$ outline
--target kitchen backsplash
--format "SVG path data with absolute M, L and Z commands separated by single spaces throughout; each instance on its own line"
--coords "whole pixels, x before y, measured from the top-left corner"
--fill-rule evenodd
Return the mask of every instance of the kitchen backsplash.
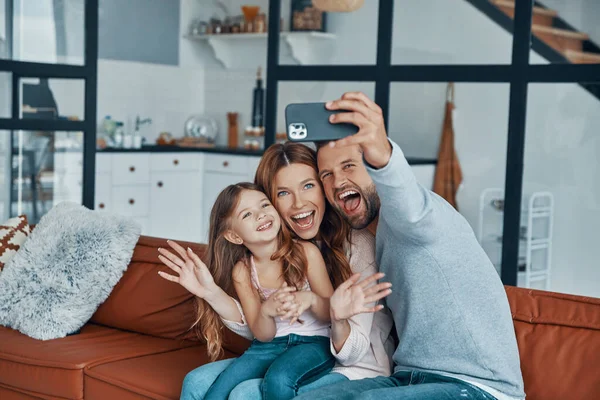
M 161 131 L 169 131 L 176 137 L 184 136 L 184 123 L 192 114 L 203 114 L 205 110 L 204 70 L 200 68 L 182 67 L 143 63 L 106 60 L 98 60 L 98 97 L 97 114 L 99 124 L 106 115 L 110 115 L 112 119 L 124 122 L 126 131 L 133 131 L 136 114 L 143 118 L 152 118 L 152 124 L 141 127 L 141 135 L 145 137 L 149 143 L 154 143 Z

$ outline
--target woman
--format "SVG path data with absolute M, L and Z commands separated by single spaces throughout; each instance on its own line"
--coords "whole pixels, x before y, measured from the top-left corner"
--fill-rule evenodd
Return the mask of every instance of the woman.
M 366 230 L 352 231 L 326 201 L 319 179 L 315 151 L 301 144 L 289 143 L 272 145 L 265 151 L 256 173 L 255 183 L 261 186 L 289 228 L 303 240 L 315 240 L 320 245 L 335 292 L 330 301 L 332 321 L 331 332 L 331 350 L 337 362 L 332 372 L 324 377 L 300 387 L 300 393 L 345 380 L 372 377 L 390 374 L 391 363 L 390 359 L 394 346 L 390 336 L 392 320 L 388 312 L 373 312 L 382 309 L 365 303 L 365 299 L 382 298 L 389 293 L 387 284 L 379 284 L 366 289 L 366 285 L 382 277 L 376 270 L 374 255 L 374 237 Z M 187 289 L 196 295 L 200 311 L 196 320 L 197 328 L 206 324 L 203 311 L 207 303 L 219 314 L 227 327 L 242 336 L 252 340 L 252 335 L 244 320 L 239 304 L 226 293 L 215 285 L 210 274 L 197 257 L 173 242 L 168 243 L 178 253 L 179 257 L 161 248 L 160 260 L 179 274 L 184 266 L 190 266 L 196 278 Z M 202 399 L 212 383 L 233 360 L 223 360 L 204 365 L 189 373 L 184 380 L 181 399 Z M 237 386 L 231 394 L 229 399 L 260 399 L 260 379 L 247 381 Z M 292 302 L 289 309 L 292 316 L 294 311 Z M 165 279 L 178 280 L 161 274 Z

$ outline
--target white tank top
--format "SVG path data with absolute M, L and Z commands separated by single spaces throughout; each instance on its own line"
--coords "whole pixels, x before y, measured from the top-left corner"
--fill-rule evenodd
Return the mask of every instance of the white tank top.
M 283 320 L 278 317 L 275 318 L 276 326 L 276 333 L 275 337 L 285 336 L 291 334 L 306 336 L 321 336 L 330 337 L 330 323 L 318 320 L 312 311 L 308 310 L 299 316 L 303 323 L 296 322 L 290 326 L 290 320 Z M 251 280 L 253 285 L 262 295 L 267 300 L 278 289 L 265 288 L 260 285 L 257 270 L 252 256 L 250 256 Z M 307 279 L 302 290 L 310 291 L 311 289 Z

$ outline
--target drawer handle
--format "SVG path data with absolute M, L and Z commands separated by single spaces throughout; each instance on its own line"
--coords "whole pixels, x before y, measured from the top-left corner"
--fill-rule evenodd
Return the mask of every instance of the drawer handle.
M 134 166 L 130 166 L 129 170 L 130 172 L 134 172 L 135 171 L 135 167 Z
M 134 199 L 129 199 L 129 204 L 132 205 L 136 202 L 135 201 Z
M 229 166 L 229 162 L 228 161 L 224 161 L 223 164 L 224 167 L 228 167 Z
M 104 209 L 105 208 L 105 204 L 103 203 L 99 203 L 99 207 L 100 209 Z
M 161 181 L 160 180 L 157 184 L 158 187 L 163 187 L 163 182 Z
M 174 159 L 173 162 L 174 165 L 178 165 L 179 164 L 179 160 L 178 159 Z

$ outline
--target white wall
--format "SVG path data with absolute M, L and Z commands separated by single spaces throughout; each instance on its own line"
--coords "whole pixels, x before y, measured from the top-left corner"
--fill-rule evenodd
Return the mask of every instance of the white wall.
M 126 130 L 131 132 L 134 128 L 134 122 L 137 115 L 143 118 L 152 117 L 152 124 L 143 126 L 141 133 L 152 145 L 161 131 L 169 131 L 176 137 L 182 137 L 184 133 L 184 123 L 191 115 L 203 113 L 205 108 L 204 73 L 202 69 L 106 60 L 99 60 L 98 67 L 98 95 L 97 114 L 99 124 L 106 115 L 110 115 L 113 119 L 124 121 Z
M 540 2 L 545 6 L 558 11 L 560 17 L 568 23 L 582 32 L 587 33 L 593 42 L 600 46 L 600 2 L 597 0 L 544 0 Z
M 600 134 L 600 101 L 578 86 L 571 84 L 532 84 L 529 89 L 527 131 L 525 152 L 524 191 L 545 190 L 553 192 L 555 204 L 552 262 L 553 273 L 551 287 L 555 291 L 600 297 L 600 271 L 597 254 L 600 222 Z

